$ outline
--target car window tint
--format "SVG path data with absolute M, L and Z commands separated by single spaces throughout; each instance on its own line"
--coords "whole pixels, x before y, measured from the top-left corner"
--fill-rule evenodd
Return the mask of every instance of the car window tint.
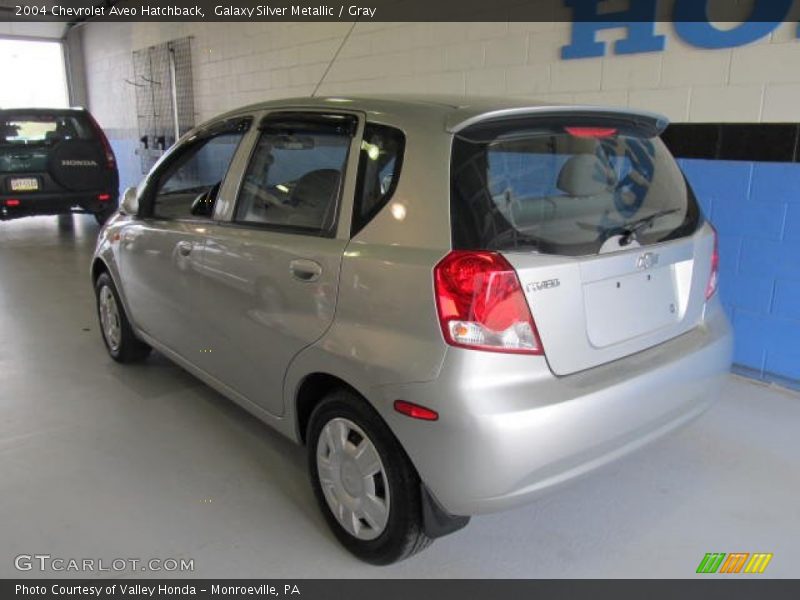
M 398 180 L 402 161 L 405 138 L 401 131 L 391 127 L 373 124 L 366 124 L 359 157 L 359 172 L 351 235 L 358 233 L 386 204 L 392 196 Z
M 59 142 L 78 139 L 86 140 L 92 138 L 92 132 L 87 122 L 78 115 L 53 115 L 45 114 L 37 115 L 19 114 L 0 118 L 0 145 L 24 146 L 35 145 L 54 145 Z
M 153 217 L 171 219 L 207 217 L 212 214 L 214 201 L 243 134 L 237 132 L 219 135 L 205 140 L 190 148 L 173 162 L 159 179 L 154 198 Z
M 320 130 L 280 132 L 266 131 L 262 133 L 243 180 L 234 220 L 240 222 L 317 231 L 330 231 L 335 221 L 337 204 L 352 136 L 344 132 Z

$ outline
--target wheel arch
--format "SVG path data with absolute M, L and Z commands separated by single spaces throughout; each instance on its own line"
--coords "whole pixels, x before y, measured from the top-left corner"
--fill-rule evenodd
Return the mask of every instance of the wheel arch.
M 300 382 L 295 393 L 294 400 L 296 430 L 297 438 L 301 444 L 305 444 L 308 424 L 314 409 L 331 391 L 338 389 L 346 389 L 357 395 L 370 405 L 370 403 L 365 394 L 342 378 L 327 372 L 318 371 L 306 375 Z
M 109 267 L 105 261 L 100 256 L 95 256 L 92 262 L 91 267 L 91 280 L 93 285 L 95 284 L 102 273 L 109 273 L 109 275 L 113 281 L 113 276 Z

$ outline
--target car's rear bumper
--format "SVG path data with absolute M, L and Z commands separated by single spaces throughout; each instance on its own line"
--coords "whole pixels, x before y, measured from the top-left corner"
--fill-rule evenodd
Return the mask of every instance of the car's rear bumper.
M 727 319 L 715 299 L 703 325 L 673 340 L 620 360 L 566 377 L 553 377 L 543 358 L 477 352 L 450 348 L 440 376 L 435 382 L 381 387 L 382 413 L 403 445 L 427 486 L 446 510 L 456 515 L 469 515 L 500 510 L 525 503 L 544 490 L 578 476 L 627 453 L 696 416 L 716 398 L 718 385 L 729 370 L 733 340 Z M 395 398 L 415 402 L 439 411 L 439 421 L 427 422 L 404 417 L 389 409 Z
M 29 216 L 66 214 L 75 212 L 102 213 L 114 211 L 118 204 L 118 198 L 116 193 L 107 193 L 110 197 L 104 201 L 98 198 L 103 192 L 60 193 L 56 194 L 42 193 L 35 193 L 5 194 L 0 195 L 0 220 L 7 220 Z

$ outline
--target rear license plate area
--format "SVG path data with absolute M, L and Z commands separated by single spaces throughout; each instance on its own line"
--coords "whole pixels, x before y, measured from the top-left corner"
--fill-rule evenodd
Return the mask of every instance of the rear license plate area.
M 40 187 L 38 178 L 28 177 L 22 178 L 16 177 L 18 178 L 11 178 L 9 182 L 9 187 L 11 192 L 23 192 L 38 191 Z
M 647 334 L 677 323 L 681 317 L 673 265 L 660 268 L 615 277 L 584 285 L 584 297 L 587 321 L 587 332 L 591 344 L 596 347 L 605 347 Z

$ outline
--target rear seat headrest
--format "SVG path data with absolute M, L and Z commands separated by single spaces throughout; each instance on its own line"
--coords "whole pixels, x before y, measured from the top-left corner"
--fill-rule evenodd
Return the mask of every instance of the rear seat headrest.
M 562 168 L 559 174 L 557 184 L 558 189 L 572 196 L 591 196 L 610 191 L 615 178 L 613 171 L 608 164 L 593 154 L 578 154 L 569 159 Z

